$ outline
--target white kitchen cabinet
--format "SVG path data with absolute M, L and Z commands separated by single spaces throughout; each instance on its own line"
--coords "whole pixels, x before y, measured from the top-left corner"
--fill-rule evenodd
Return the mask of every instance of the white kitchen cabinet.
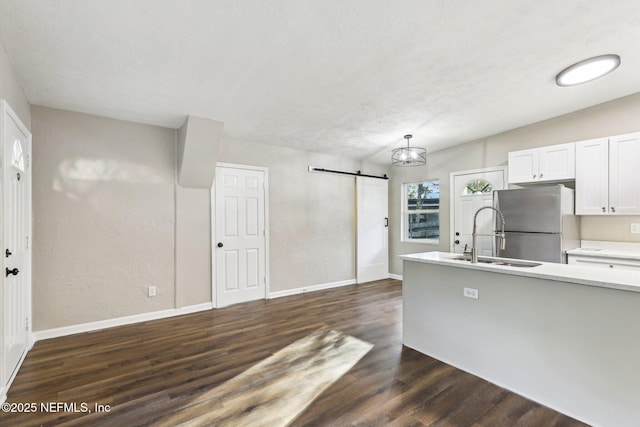
M 604 257 L 584 256 L 568 254 L 568 264 L 574 265 L 578 265 L 595 267 L 611 269 L 624 270 L 640 271 L 640 260 L 628 259 L 621 259 L 610 257 Z
M 508 179 L 509 183 L 524 183 L 537 181 L 539 170 L 539 156 L 538 149 L 530 149 L 508 153 Z
M 509 183 L 513 184 L 530 183 L 571 180 L 575 178 L 575 143 L 568 143 L 556 145 L 512 152 L 508 153 L 509 177 Z
M 581 215 L 630 215 L 640 214 L 640 133 L 629 134 L 578 142 L 576 146 L 576 214 Z
M 640 214 L 640 133 L 635 133 L 611 137 L 609 141 L 609 208 L 611 213 L 616 214 Z
M 608 156 L 609 150 L 609 138 L 600 138 L 591 140 L 576 142 L 576 215 L 603 215 L 609 212 L 608 200 L 609 194 L 609 160 Z

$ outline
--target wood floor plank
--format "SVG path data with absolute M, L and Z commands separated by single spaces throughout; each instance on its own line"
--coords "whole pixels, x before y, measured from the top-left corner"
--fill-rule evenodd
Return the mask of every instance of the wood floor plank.
M 401 282 L 389 279 L 375 282 L 269 300 L 256 301 L 224 308 L 37 342 L 28 355 L 9 392 L 7 402 L 60 402 L 110 405 L 109 412 L 68 412 L 0 413 L 0 426 L 154 426 L 173 419 L 195 424 L 217 405 L 225 404 L 211 391 L 294 342 L 325 326 L 375 345 L 352 369 L 318 396 L 291 425 L 296 426 L 515 426 L 584 426 L 579 422 L 413 350 L 402 346 L 401 325 Z

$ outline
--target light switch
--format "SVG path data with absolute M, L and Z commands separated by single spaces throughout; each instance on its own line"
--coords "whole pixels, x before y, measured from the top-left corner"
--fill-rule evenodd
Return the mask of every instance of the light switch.
M 630 233 L 633 234 L 640 234 L 640 223 L 631 223 L 630 226 Z

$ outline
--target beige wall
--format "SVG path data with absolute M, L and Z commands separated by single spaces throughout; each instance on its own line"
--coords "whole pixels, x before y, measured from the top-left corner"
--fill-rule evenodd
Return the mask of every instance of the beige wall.
M 33 207 L 34 213 L 33 282 L 34 331 L 173 308 L 175 304 L 174 234 L 175 220 L 174 198 L 175 184 L 175 130 L 34 106 L 32 110 L 33 126 Z M 147 297 L 148 285 L 157 286 L 157 297 Z
M 473 141 L 444 150 L 428 153 L 426 166 L 411 168 L 390 168 L 390 271 L 395 274 L 402 274 L 402 265 L 396 255 L 437 250 L 450 251 L 449 226 L 450 190 L 449 181 L 451 172 L 506 165 L 508 152 L 523 149 L 640 131 L 640 93 L 583 110 L 485 138 Z M 405 182 L 421 181 L 426 179 L 439 179 L 441 192 L 440 218 L 441 222 L 441 236 L 439 245 L 400 242 L 400 215 L 401 185 Z M 628 225 L 632 222 L 640 222 L 640 216 L 624 216 L 622 217 L 582 217 L 581 238 L 587 240 L 598 240 L 640 242 L 640 235 L 630 235 Z
M 34 327 L 37 331 L 211 302 L 211 233 L 210 190 L 185 188 L 176 185 L 177 132 L 173 130 L 42 107 L 33 106 L 34 249 Z M 388 173 L 387 167 L 292 149 L 224 139 L 220 155 L 221 162 L 269 167 L 270 268 L 271 292 L 355 279 L 355 181 L 354 177 L 308 172 L 308 166 L 361 171 L 365 173 Z M 158 286 L 158 296 L 147 297 L 148 285 Z
M 27 128 L 31 129 L 31 115 L 29 103 L 22 88 L 19 80 L 12 66 L 4 46 L 0 41 L 0 99 L 5 99 L 20 118 Z
M 225 163 L 267 167 L 269 184 L 270 291 L 275 292 L 347 280 L 355 279 L 355 177 L 308 172 L 308 166 L 313 166 L 345 170 L 360 170 L 364 173 L 377 174 L 389 173 L 387 166 L 368 164 L 352 160 L 287 148 L 250 143 L 224 137 L 219 157 L 221 163 Z M 177 188 L 177 233 L 176 237 L 177 295 L 177 306 L 182 307 L 211 301 L 211 275 L 213 271 L 211 263 L 211 237 L 210 190 Z
M 269 167 L 270 280 L 272 292 L 353 279 L 355 278 L 355 178 L 350 176 L 308 172 L 308 166 L 345 170 L 360 170 L 364 173 L 387 173 L 387 167 L 373 165 L 329 155 L 317 154 L 294 149 L 256 144 L 226 139 L 223 144 L 220 156 L 221 162 Z
M 211 302 L 210 197 L 208 189 L 187 189 L 175 185 L 177 131 L 42 107 L 33 107 L 34 199 L 34 329 L 39 330 Z M 269 167 L 270 267 L 272 292 L 355 279 L 355 186 L 353 177 L 308 172 L 308 166 L 361 171 L 365 173 L 390 173 L 390 267 L 392 273 L 401 274 L 401 264 L 396 259 L 396 254 L 449 249 L 449 176 L 451 172 L 506 164 L 508 151 L 640 130 L 636 118 L 640 116 L 640 94 L 430 154 L 426 167 L 389 169 L 384 165 L 373 165 L 353 160 L 287 148 L 257 144 L 224 138 L 219 161 Z M 441 179 L 441 242 L 438 246 L 399 242 L 399 204 L 401 183 L 431 178 Z M 628 224 L 640 217 L 603 218 L 583 217 L 582 239 L 640 241 L 637 236 L 628 234 Z M 158 286 L 158 297 L 147 296 L 147 285 Z
M 210 225 L 211 217 L 210 189 L 200 189 L 177 186 L 176 191 L 176 308 L 211 302 L 211 274 L 212 270 L 211 261 L 211 229 Z

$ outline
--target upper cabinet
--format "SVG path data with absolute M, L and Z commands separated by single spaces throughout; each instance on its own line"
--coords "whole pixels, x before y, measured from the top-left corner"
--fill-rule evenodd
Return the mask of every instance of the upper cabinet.
M 607 214 L 609 211 L 608 201 L 609 193 L 609 138 L 599 138 L 594 140 L 581 141 L 576 143 L 576 214 L 581 215 L 596 215 Z
M 619 215 L 640 214 L 640 133 L 629 134 L 578 142 L 576 144 L 576 215 Z
M 518 151 L 508 153 L 509 184 L 535 183 L 542 182 L 572 180 L 576 178 L 575 161 L 575 143 L 567 143 L 557 145 Z

